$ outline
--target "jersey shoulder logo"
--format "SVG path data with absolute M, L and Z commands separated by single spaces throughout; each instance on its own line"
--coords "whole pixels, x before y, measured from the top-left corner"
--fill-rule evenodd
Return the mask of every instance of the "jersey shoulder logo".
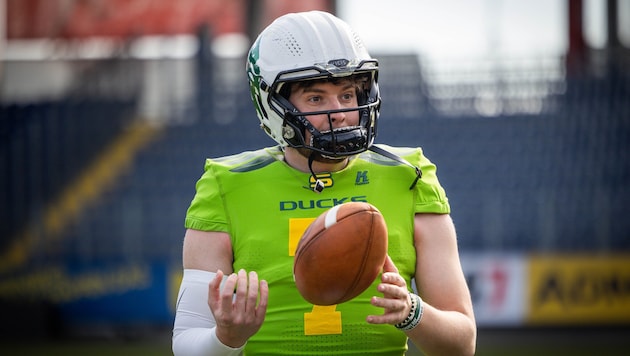
M 364 171 L 357 171 L 355 181 L 355 185 L 362 185 L 369 184 L 368 171 L 366 170 L 362 170 Z

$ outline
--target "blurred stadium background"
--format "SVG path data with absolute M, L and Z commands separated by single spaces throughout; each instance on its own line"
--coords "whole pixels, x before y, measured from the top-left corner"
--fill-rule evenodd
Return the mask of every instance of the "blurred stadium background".
M 170 354 L 170 331 L 181 270 L 183 219 L 206 158 L 273 144 L 259 129 L 249 97 L 244 67 L 244 51 L 261 28 L 282 13 L 312 9 L 341 13 L 343 0 L 284 1 L 280 0 L 1 0 L 0 5 L 0 303 L 0 338 L 5 354 L 96 354 Z M 594 46 L 583 33 L 592 0 L 553 0 L 560 3 L 567 47 L 563 54 L 481 58 L 437 65 L 410 50 L 372 54 L 381 61 L 382 113 L 377 142 L 423 146 L 431 159 L 438 163 L 440 178 L 450 197 L 466 276 L 473 295 L 479 328 L 479 355 L 534 354 L 627 355 L 630 320 L 630 222 L 627 205 L 630 200 L 630 12 L 624 0 L 599 0 L 604 20 L 604 43 Z M 485 1 L 487 7 L 501 2 Z

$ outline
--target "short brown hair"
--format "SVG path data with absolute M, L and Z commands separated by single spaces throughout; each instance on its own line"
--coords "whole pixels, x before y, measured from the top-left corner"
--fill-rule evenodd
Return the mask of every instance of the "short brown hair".
M 288 99 L 293 90 L 309 88 L 318 83 L 331 83 L 335 85 L 342 85 L 349 82 L 354 85 L 358 93 L 365 90 L 368 79 L 368 75 L 364 74 L 359 74 L 343 77 L 331 77 L 308 80 L 303 80 L 285 83 L 280 91 L 280 95 Z

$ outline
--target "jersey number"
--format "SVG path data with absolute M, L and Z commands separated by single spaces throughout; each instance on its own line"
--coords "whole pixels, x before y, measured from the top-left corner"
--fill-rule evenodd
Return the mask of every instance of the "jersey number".
M 342 334 L 341 323 L 341 312 L 336 310 L 336 305 L 324 306 L 314 305 L 311 312 L 304 314 L 304 329 L 305 335 L 319 335 Z M 289 220 L 289 245 L 288 252 L 290 256 L 294 256 L 299 241 L 303 233 L 309 225 L 316 218 L 293 218 Z

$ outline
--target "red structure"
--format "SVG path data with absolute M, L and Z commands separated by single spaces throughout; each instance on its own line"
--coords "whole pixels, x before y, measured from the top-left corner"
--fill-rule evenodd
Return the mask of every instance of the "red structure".
M 150 35 L 169 35 L 195 33 L 201 24 L 209 24 L 215 35 L 234 32 L 245 33 L 255 24 L 264 24 L 283 13 L 316 9 L 320 9 L 334 12 L 334 1 L 326 0 L 293 1 L 287 0 L 153 0 L 7 0 L 7 39 L 52 38 L 83 38 L 100 36 L 109 37 L 124 37 Z

